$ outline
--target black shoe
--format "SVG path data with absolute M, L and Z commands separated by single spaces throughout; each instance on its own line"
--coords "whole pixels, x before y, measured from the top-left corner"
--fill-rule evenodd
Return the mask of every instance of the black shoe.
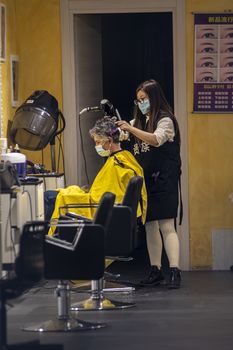
M 176 289 L 180 288 L 181 280 L 181 272 L 178 268 L 174 267 L 172 267 L 171 269 L 170 267 L 170 272 L 169 281 L 167 285 L 168 288 L 171 289 Z
M 162 270 L 159 270 L 157 266 L 151 266 L 150 272 L 148 276 L 139 283 L 140 286 L 154 286 L 160 284 L 160 282 L 164 280 L 164 277 L 161 271 Z

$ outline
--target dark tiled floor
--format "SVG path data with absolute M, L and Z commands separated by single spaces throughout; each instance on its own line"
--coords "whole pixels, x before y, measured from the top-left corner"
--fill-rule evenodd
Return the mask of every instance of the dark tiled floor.
M 23 332 L 21 326 L 48 320 L 56 317 L 56 300 L 53 294 L 54 282 L 44 283 L 31 290 L 16 300 L 10 301 L 14 306 L 8 310 L 8 344 L 25 343 L 38 340 L 41 344 L 61 344 L 65 350 L 81 349 L 86 350 L 108 349 L 115 350 L 168 350 L 207 350 L 233 350 L 233 273 L 229 271 L 220 272 L 204 271 L 195 271 L 182 273 L 183 282 L 181 290 L 167 290 L 165 286 L 138 289 L 131 295 L 111 295 L 112 299 L 124 301 L 132 301 L 136 302 L 136 307 L 125 310 L 86 312 L 78 312 L 77 318 L 89 321 L 107 323 L 107 327 L 102 329 L 75 333 L 49 333 L 43 334 Z M 135 282 L 141 278 L 146 268 L 144 262 L 142 267 L 142 261 L 136 259 L 134 263 L 127 263 L 127 270 L 123 271 L 122 279 L 131 279 Z M 88 295 L 72 292 L 72 301 L 80 300 Z M 122 263 L 111 267 L 112 271 L 123 270 Z M 31 349 L 37 349 L 32 344 Z M 60 349 L 58 345 L 54 349 Z

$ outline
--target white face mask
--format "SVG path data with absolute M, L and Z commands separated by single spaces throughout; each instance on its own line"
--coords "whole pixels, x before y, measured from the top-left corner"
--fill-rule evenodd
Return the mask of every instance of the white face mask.
M 95 145 L 96 152 L 102 157 L 108 157 L 110 154 L 110 149 L 106 150 L 104 149 L 102 145 L 97 145 L 96 147 Z

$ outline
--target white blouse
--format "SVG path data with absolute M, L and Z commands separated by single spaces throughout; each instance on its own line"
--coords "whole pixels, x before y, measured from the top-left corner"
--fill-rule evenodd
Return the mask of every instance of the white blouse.
M 154 133 L 158 142 L 158 145 L 155 147 L 158 147 L 162 145 L 166 142 L 172 142 L 174 141 L 175 133 L 174 125 L 172 119 L 168 117 L 164 117 L 158 122 L 156 130 L 155 129 Z M 134 124 L 134 119 L 130 121 L 130 123 L 133 127 Z M 147 122 L 149 118 L 150 117 L 147 117 Z

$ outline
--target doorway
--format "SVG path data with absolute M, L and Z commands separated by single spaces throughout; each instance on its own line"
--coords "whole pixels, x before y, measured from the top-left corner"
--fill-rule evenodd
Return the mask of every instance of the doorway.
M 109 14 L 86 14 L 74 16 L 74 37 L 76 82 L 77 116 L 82 108 L 98 105 L 103 98 L 109 100 L 118 110 L 122 118 L 126 120 L 132 119 L 133 105 L 136 87 L 143 81 L 152 78 L 159 81 L 171 106 L 174 107 L 173 92 L 173 28 L 171 11 L 161 13 L 139 13 Z M 78 157 L 79 177 L 79 184 L 86 185 L 88 181 L 92 182 L 103 162 L 96 155 L 94 148 L 90 146 L 90 140 L 88 136 L 88 130 L 93 127 L 95 120 L 100 116 L 93 112 L 79 117 L 78 130 L 82 144 L 80 148 L 81 152 Z
M 126 0 L 117 2 L 109 0 L 91 0 L 87 2 L 80 0 L 60 0 L 61 14 L 62 58 L 63 100 L 63 112 L 67 121 L 64 137 L 65 144 L 64 148 L 67 185 L 72 184 L 80 184 L 81 174 L 83 170 L 79 163 L 81 154 L 80 137 L 77 131 L 78 120 L 77 115 L 77 111 L 86 106 L 94 106 L 98 104 L 103 95 L 103 91 L 106 87 L 100 79 L 89 79 L 99 82 L 99 86 L 92 84 L 92 88 L 99 92 L 99 96 L 96 101 L 91 101 L 88 96 L 80 96 L 79 93 L 83 81 L 81 76 L 85 74 L 85 69 L 88 70 L 88 62 L 82 57 L 84 71 L 77 73 L 75 65 L 76 60 L 75 45 L 75 18 L 81 15 L 100 15 L 98 18 L 103 15 L 136 14 L 159 14 L 168 13 L 172 14 L 173 68 L 173 100 L 168 96 L 169 94 L 167 87 L 163 86 L 164 91 L 169 101 L 174 107 L 174 111 L 179 123 L 182 142 L 181 147 L 182 169 L 182 192 L 184 212 L 182 226 L 178 227 L 181 245 L 181 260 L 180 265 L 183 270 L 189 270 L 190 266 L 189 254 L 188 185 L 187 109 L 186 86 L 186 54 L 185 43 L 186 39 L 185 20 L 185 0 L 143 0 Z M 99 26 L 98 30 L 89 28 L 91 32 L 96 34 L 92 45 L 86 45 L 85 50 L 81 50 L 84 54 L 91 49 L 93 57 L 97 65 L 102 62 L 102 49 L 97 56 L 96 47 L 101 47 L 94 42 L 102 39 L 101 31 Z M 114 102 L 116 97 L 112 93 L 108 95 L 116 105 L 122 115 L 126 110 L 130 110 L 132 104 L 127 107 L 122 106 L 119 98 Z M 135 86 L 133 86 L 131 92 L 127 86 L 127 98 L 123 99 L 130 104 L 132 100 L 130 96 L 134 96 Z M 103 78 L 104 74 L 102 71 L 94 70 L 92 77 L 97 74 Z M 93 118 L 97 118 L 97 115 L 93 116 L 86 114 L 85 119 L 89 118 L 93 125 Z M 88 149 L 93 149 L 90 138 L 88 136 Z M 82 97 L 84 105 L 79 105 Z M 83 40 L 83 44 L 88 43 L 88 40 Z M 100 26 L 101 21 L 95 24 Z M 85 89 L 86 94 L 90 89 Z M 79 73 L 82 75 L 77 79 Z M 166 60 L 167 56 L 162 58 Z M 87 98 L 84 102 L 84 97 Z M 95 159 L 98 159 L 95 154 Z

